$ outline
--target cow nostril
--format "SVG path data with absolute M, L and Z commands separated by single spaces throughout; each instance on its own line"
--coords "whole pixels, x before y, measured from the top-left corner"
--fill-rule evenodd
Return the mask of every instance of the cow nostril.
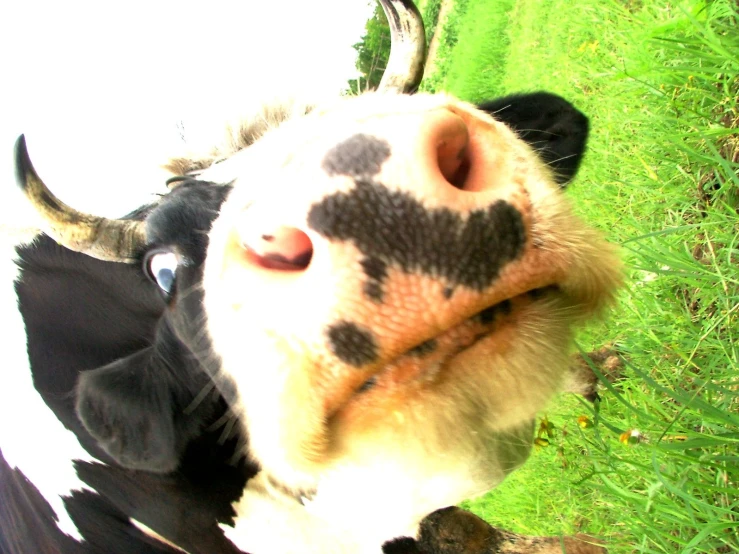
M 470 170 L 469 141 L 469 133 L 464 123 L 460 121 L 461 125 L 455 127 L 449 132 L 445 133 L 439 140 L 437 147 L 437 160 L 438 166 L 442 174 L 447 181 L 456 188 L 463 190 Z
M 470 162 L 469 157 L 465 156 L 460 163 L 458 168 L 454 174 L 446 178 L 452 185 L 461 190 L 464 190 L 467 179 L 470 169 Z
M 276 228 L 264 233 L 258 234 L 250 233 L 246 236 L 241 237 L 243 247 L 250 252 L 254 261 L 263 267 L 269 269 L 287 271 L 294 271 L 306 269 L 311 261 L 313 250 L 312 243 L 308 235 L 299 229 L 285 226 Z

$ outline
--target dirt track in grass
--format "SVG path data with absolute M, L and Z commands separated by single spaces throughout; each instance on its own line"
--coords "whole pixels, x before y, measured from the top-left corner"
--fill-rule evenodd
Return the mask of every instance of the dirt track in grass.
M 448 15 L 454 3 L 454 0 L 442 0 L 440 6 L 437 24 L 432 38 L 429 45 L 424 77 L 431 75 L 434 71 L 440 41 L 440 37 Z

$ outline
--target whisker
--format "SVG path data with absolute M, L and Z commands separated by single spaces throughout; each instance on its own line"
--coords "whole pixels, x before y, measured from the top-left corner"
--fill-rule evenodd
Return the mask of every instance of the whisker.
M 219 429 L 227 423 L 233 416 L 229 408 L 224 414 L 213 423 L 205 429 L 208 432 L 213 432 Z
M 200 392 L 183 411 L 187 415 L 191 414 L 215 388 L 215 384 L 213 381 L 209 381 L 209 383 L 204 386 Z
M 246 437 L 240 434 L 238 437 L 236 446 L 235 447 L 234 453 L 228 461 L 228 464 L 232 466 L 237 466 L 241 460 L 246 459 L 247 446 L 248 442 Z
M 231 416 L 226 422 L 222 433 L 218 440 L 218 444 L 223 445 L 227 440 L 233 436 L 232 433 L 236 424 L 239 420 L 238 416 L 231 414 Z M 226 413 L 230 413 L 230 411 Z

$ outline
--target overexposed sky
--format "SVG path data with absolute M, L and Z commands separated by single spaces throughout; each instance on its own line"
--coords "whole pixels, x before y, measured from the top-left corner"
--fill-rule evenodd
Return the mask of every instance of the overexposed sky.
M 162 0 L 115 2 L 83 0 L 6 0 L 0 7 L 0 183 L 0 202 L 6 197 L 1 189 L 13 186 L 11 163 L 13 139 L 21 132 L 26 134 L 32 157 L 45 182 L 64 200 L 83 209 L 93 209 L 104 199 L 110 200 L 112 215 L 122 215 L 139 189 L 151 191 L 150 173 L 180 138 L 175 124 L 182 119 L 189 134 L 247 109 L 250 104 L 275 95 L 319 95 L 339 92 L 355 71 L 352 44 L 358 41 L 374 6 L 374 0 L 212 0 L 197 2 Z

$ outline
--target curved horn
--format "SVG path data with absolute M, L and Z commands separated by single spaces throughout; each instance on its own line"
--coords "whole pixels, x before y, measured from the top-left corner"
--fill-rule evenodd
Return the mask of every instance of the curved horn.
M 138 259 L 137 254 L 145 244 L 145 235 L 144 222 L 140 221 L 120 219 L 110 219 L 81 213 L 66 205 L 54 196 L 39 177 L 32 164 L 27 150 L 25 138 L 22 134 L 17 140 L 15 146 L 15 170 L 17 183 L 35 209 L 43 218 L 47 225 L 45 231 L 60 244 L 70 249 L 102 260 L 129 263 L 133 263 Z
M 391 50 L 386 69 L 377 90 L 388 91 L 395 91 L 411 93 L 416 91 L 423 76 L 426 54 L 426 41 L 423 21 L 419 12 L 412 0 L 378 0 L 387 17 L 391 32 Z

